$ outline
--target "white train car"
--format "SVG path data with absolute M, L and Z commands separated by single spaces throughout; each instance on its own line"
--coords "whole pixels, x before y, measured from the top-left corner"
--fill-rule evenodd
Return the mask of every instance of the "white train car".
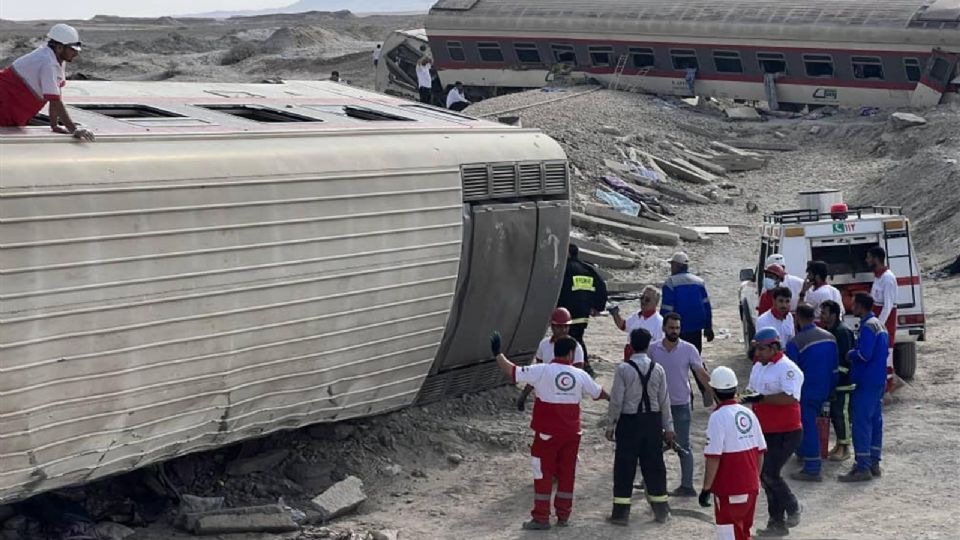
M 491 360 L 486 336 L 493 327 L 504 328 L 510 354 L 530 357 L 543 333 L 562 279 L 569 228 L 567 163 L 559 144 L 537 131 L 513 128 L 327 82 L 265 84 L 71 82 L 64 97 L 73 118 L 98 134 L 96 143 L 82 144 L 43 127 L 0 128 L 0 503 L 282 429 L 375 414 L 504 382 Z
M 429 47 L 425 29 L 414 29 L 412 30 L 398 30 L 393 32 L 384 40 L 382 48 L 385 52 L 378 63 L 376 71 L 375 88 L 379 92 L 415 100 L 419 98 L 418 82 L 415 69 L 417 61 L 425 55 L 429 54 Z
M 661 94 L 694 95 L 777 102 L 786 108 L 807 105 L 929 106 L 957 96 L 957 66 L 960 53 L 960 0 L 526 0 L 439 0 L 430 12 L 425 26 L 431 50 L 443 84 L 460 80 L 479 96 L 547 85 L 552 71 L 562 64 L 573 70 L 570 75 Z

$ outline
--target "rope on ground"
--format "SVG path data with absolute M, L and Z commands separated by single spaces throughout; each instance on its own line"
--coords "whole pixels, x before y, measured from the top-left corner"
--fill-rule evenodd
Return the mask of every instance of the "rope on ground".
M 478 116 L 482 118 L 497 116 L 530 108 L 538 106 L 578 97 L 606 88 L 602 86 L 597 86 L 588 90 L 572 94 L 563 95 L 559 97 L 525 105 L 484 114 Z
M 677 516 L 690 517 L 710 524 L 714 524 L 714 518 L 702 512 L 694 510 L 675 508 L 671 508 L 671 515 Z

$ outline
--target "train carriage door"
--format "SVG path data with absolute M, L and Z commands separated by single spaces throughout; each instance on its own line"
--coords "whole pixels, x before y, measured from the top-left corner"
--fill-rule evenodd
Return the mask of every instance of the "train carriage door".
M 920 79 L 911 98 L 911 107 L 925 107 L 934 106 L 940 103 L 956 71 L 960 55 L 944 51 L 940 49 L 934 49 L 928 59 Z

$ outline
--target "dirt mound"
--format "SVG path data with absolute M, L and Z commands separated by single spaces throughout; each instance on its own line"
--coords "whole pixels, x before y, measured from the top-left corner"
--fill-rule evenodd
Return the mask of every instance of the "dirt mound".
M 176 32 L 172 32 L 165 36 L 151 41 L 127 40 L 111 41 L 97 48 L 98 53 L 120 56 L 127 53 L 146 53 L 162 55 L 209 52 L 217 49 L 218 45 L 212 41 L 184 35 Z
M 331 43 L 343 41 L 339 34 L 321 28 L 305 27 L 289 27 L 285 26 L 278 29 L 268 38 L 263 43 L 264 49 L 273 52 L 278 52 L 293 49 L 300 49 L 320 47 L 324 48 Z

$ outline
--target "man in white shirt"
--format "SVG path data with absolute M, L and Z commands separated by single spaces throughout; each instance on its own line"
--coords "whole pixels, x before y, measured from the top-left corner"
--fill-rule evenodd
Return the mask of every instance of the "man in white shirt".
M 432 60 L 427 56 L 425 56 L 418 61 L 416 68 L 416 73 L 418 82 L 420 102 L 427 104 L 432 104 L 432 76 L 431 72 L 432 66 Z
M 638 328 L 644 328 L 651 334 L 653 342 L 659 342 L 664 338 L 663 327 L 663 317 L 659 312 L 660 291 L 652 285 L 647 285 L 641 293 L 640 302 L 640 310 L 631 315 L 627 319 L 623 319 L 620 314 L 619 306 L 613 306 L 607 310 L 611 315 L 616 326 L 621 330 L 625 332 L 627 337 L 626 346 L 629 347 L 629 337 L 632 331 Z M 625 350 L 624 360 L 631 358 L 632 351 Z
M 790 311 L 792 292 L 786 287 L 781 286 L 775 288 L 771 291 L 774 303 L 773 308 L 762 314 L 757 320 L 756 328 L 775 328 L 778 332 L 781 349 L 794 337 L 796 333 L 794 319 L 793 315 Z
M 376 47 L 373 52 L 372 56 L 374 67 L 376 68 L 378 64 L 379 59 L 381 55 L 382 49 L 380 44 L 377 44 Z
M 93 141 L 95 137 L 89 130 L 75 126 L 61 99 L 61 88 L 66 84 L 63 62 L 72 62 L 81 49 L 79 34 L 73 27 L 65 24 L 56 24 L 47 33 L 47 44 L 15 60 L 11 66 L 0 71 L 0 126 L 25 126 L 48 103 L 50 128 L 57 133 L 71 134 L 82 140 Z
M 841 293 L 834 286 L 827 284 L 828 265 L 822 261 L 813 261 L 809 263 L 807 270 L 807 279 L 800 293 L 800 301 L 809 304 L 814 308 L 816 320 L 819 320 L 821 312 L 821 304 L 828 300 L 834 301 L 839 305 L 841 310 L 840 317 L 842 319 L 844 313 Z
M 898 288 L 897 277 L 886 265 L 886 252 L 884 248 L 879 246 L 874 246 L 868 250 L 865 261 L 867 265 L 874 273 L 875 278 L 872 285 L 870 295 L 874 300 L 873 313 L 888 332 L 889 344 L 887 363 L 887 392 L 891 392 L 904 384 L 902 380 L 894 376 L 893 363 L 893 350 L 895 342 L 897 323 L 897 296 Z
M 454 86 L 448 93 L 446 101 L 446 107 L 451 110 L 457 111 L 461 111 L 467 107 L 471 102 L 465 97 L 462 82 L 457 81 Z

